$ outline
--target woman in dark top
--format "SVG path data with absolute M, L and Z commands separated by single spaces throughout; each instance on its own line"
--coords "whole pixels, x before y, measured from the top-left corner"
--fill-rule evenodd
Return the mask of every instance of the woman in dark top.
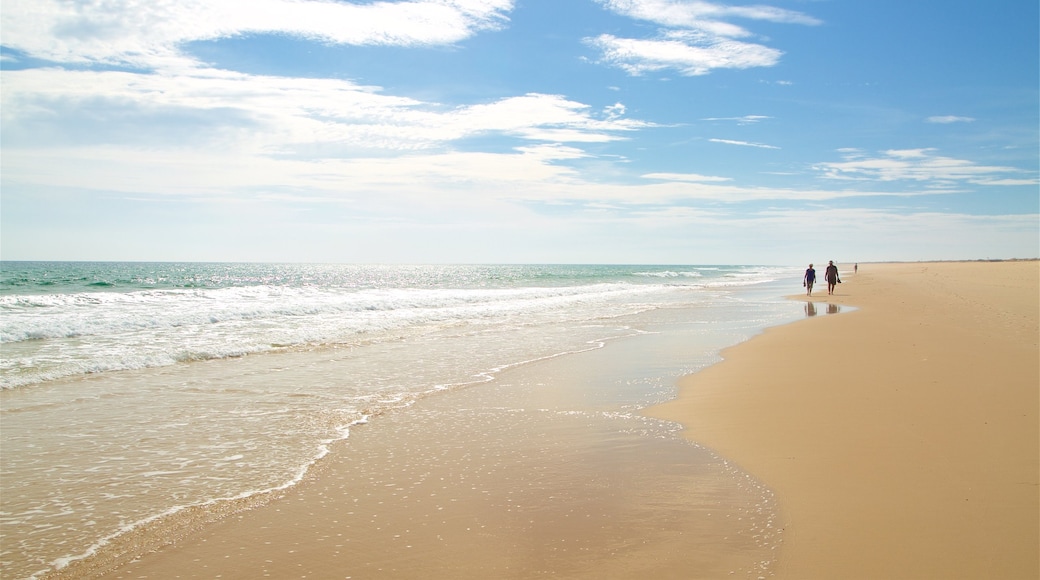
M 816 275 L 815 271 L 811 263 L 806 271 L 803 280 L 803 286 L 807 288 L 807 295 L 811 296 L 813 285 L 815 281 Z

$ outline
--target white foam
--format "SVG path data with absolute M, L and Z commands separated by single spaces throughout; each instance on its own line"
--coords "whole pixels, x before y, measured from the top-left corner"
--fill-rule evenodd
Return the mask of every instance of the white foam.
M 11 388 L 78 374 L 166 366 L 182 362 L 235 357 L 281 349 L 324 344 L 348 344 L 402 331 L 429 330 L 458 325 L 480 326 L 570 320 L 627 313 L 655 301 L 653 296 L 670 290 L 659 286 L 613 283 L 571 287 L 544 287 L 497 289 L 382 289 L 366 290 L 271 287 L 255 287 L 200 290 L 1 297 L 0 340 L 5 346 L 0 365 L 0 387 Z

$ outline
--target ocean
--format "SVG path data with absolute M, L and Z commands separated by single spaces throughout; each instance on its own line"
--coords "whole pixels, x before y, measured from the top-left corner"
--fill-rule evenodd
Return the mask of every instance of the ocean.
M 676 379 L 718 360 L 718 351 L 772 326 L 806 316 L 805 305 L 781 298 L 800 291 L 800 268 L 723 265 L 656 266 L 652 265 L 324 265 L 290 264 L 0 262 L 0 485 L 2 491 L 0 565 L 6 578 L 36 577 L 90 556 L 120 536 L 188 508 L 205 509 L 296 485 L 335 443 L 392 415 L 399 421 L 416 402 L 462 390 L 487 388 L 504 371 L 624 344 L 650 353 L 627 365 L 618 385 L 597 389 L 581 408 L 639 422 L 638 410 L 674 396 Z M 646 437 L 661 437 L 663 426 Z

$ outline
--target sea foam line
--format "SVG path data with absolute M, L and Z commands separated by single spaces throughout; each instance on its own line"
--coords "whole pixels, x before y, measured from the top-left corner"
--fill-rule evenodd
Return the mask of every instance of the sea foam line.
M 257 490 L 248 490 L 230 497 L 214 498 L 193 504 L 174 506 L 160 513 L 146 517 L 121 527 L 114 532 L 98 540 L 81 553 L 58 558 L 50 562 L 51 568 L 35 572 L 28 578 L 35 579 L 43 575 L 66 568 L 74 562 L 86 559 L 98 554 L 108 545 L 127 534 L 143 528 L 148 525 L 176 515 L 190 509 L 204 509 L 219 505 L 246 500 L 260 496 L 273 494 L 293 487 L 302 481 L 312 466 L 329 454 L 332 444 L 349 438 L 351 427 L 368 423 L 369 415 L 365 415 L 345 425 L 336 427 L 339 436 L 323 440 L 318 443 L 318 451 L 309 461 L 304 463 L 289 480 L 282 484 L 268 488 Z

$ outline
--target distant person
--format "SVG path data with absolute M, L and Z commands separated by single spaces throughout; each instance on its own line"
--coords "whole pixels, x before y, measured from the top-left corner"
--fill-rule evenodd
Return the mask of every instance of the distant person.
M 857 273 L 858 273 L 858 263 L 854 264 L 854 274 Z
M 833 261 L 829 261 L 829 264 L 825 271 L 825 279 L 827 280 L 828 288 L 828 294 L 833 294 L 836 284 L 841 283 L 838 273 L 838 268 L 834 265 Z
M 809 266 L 805 273 L 803 280 L 803 287 L 807 287 L 807 295 L 811 296 L 813 286 L 816 278 L 816 274 L 812 264 L 809 264 Z

